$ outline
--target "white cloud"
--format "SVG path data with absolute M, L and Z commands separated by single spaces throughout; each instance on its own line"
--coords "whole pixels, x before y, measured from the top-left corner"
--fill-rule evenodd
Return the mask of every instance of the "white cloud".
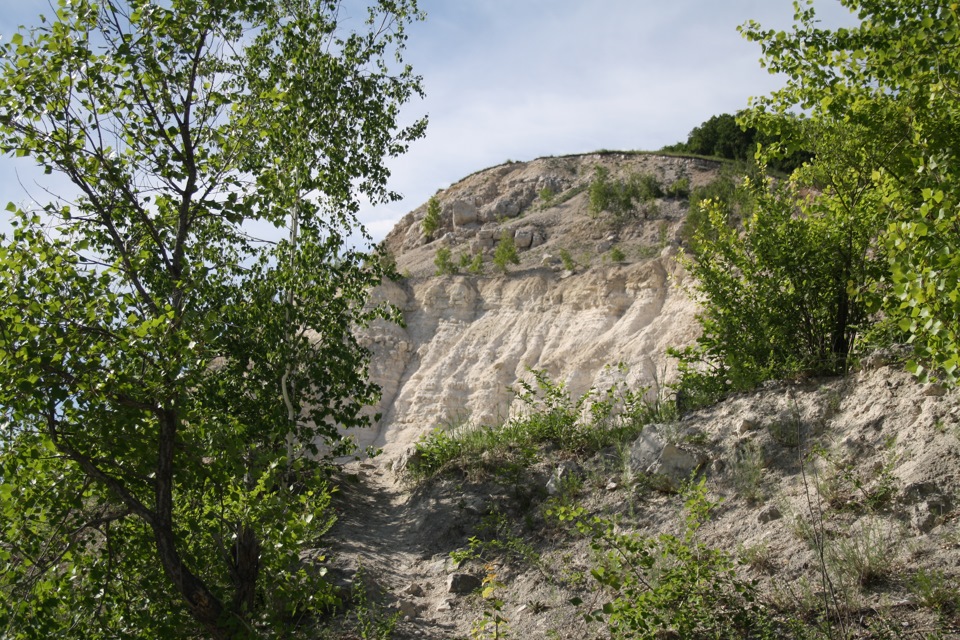
M 362 216 L 373 236 L 379 240 L 400 217 L 423 202 L 440 187 L 477 170 L 511 159 L 518 160 L 600 149 L 655 149 L 684 139 L 691 129 L 711 116 L 744 108 L 749 96 L 769 93 L 779 82 L 759 66 L 760 48 L 740 37 L 735 28 L 750 18 L 773 28 L 788 28 L 792 21 L 792 0 L 672 0 L 668 3 L 646 0 L 419 0 L 420 7 L 429 13 L 426 22 L 412 26 L 406 58 L 425 79 L 427 99 L 407 105 L 406 115 L 411 119 L 426 112 L 431 117 L 426 139 L 415 143 L 407 155 L 392 162 L 392 188 L 407 196 L 403 202 L 364 209 Z M 0 33 L 7 37 L 15 24 L 30 20 L 29 3 L 0 0 Z M 818 13 L 827 26 L 852 23 L 849 13 L 835 0 L 817 0 Z M 0 199 L 19 200 L 9 161 L 0 159 Z

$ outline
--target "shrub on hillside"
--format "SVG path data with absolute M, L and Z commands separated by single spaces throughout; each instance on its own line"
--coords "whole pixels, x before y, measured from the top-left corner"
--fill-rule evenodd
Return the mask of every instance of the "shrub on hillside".
M 437 251 L 435 256 L 434 263 L 436 267 L 436 275 L 455 275 L 458 271 L 458 266 L 452 261 L 451 250 L 447 247 L 440 247 Z
M 516 265 L 520 263 L 519 255 L 512 233 L 508 230 L 504 230 L 494 252 L 493 261 L 498 270 L 505 274 L 508 269 L 508 265 L 512 264 Z
M 713 402 L 731 391 L 748 389 L 765 380 L 802 375 L 830 375 L 844 372 L 847 358 L 857 334 L 869 324 L 869 299 L 863 294 L 878 261 L 871 252 L 876 230 L 871 222 L 841 206 L 831 206 L 829 198 L 810 200 L 793 184 L 768 180 L 761 183 L 749 183 L 753 200 L 741 210 L 742 226 L 731 222 L 732 207 L 719 199 L 704 200 L 699 206 L 704 218 L 693 230 L 692 244 L 698 257 L 687 262 L 704 307 L 698 318 L 703 331 L 695 346 L 671 354 L 680 358 L 681 394 L 689 405 Z
M 432 240 L 435 233 L 440 227 L 441 206 L 436 196 L 432 196 L 429 200 L 427 206 L 427 211 L 421 223 L 421 230 L 428 240 Z
M 648 174 L 632 174 L 624 179 L 613 179 L 605 167 L 597 166 L 589 188 L 589 212 L 594 218 L 606 211 L 612 215 L 618 224 L 641 213 L 645 219 L 655 214 L 656 209 L 653 203 L 655 199 L 663 196 L 663 189 L 655 176 Z

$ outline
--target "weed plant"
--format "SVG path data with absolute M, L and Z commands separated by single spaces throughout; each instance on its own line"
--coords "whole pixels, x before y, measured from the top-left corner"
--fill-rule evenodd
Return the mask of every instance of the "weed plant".
M 957 611 L 960 606 L 960 590 L 942 571 L 921 569 L 911 577 L 909 584 L 911 591 L 920 605 L 935 611 L 940 615 L 950 615 Z
M 476 535 L 470 537 L 466 548 L 453 551 L 449 554 L 453 560 L 458 563 L 474 560 L 489 562 L 503 559 L 527 567 L 540 567 L 540 555 L 528 542 L 514 533 L 511 519 L 501 512 L 494 511 L 482 519 Z
M 829 540 L 826 549 L 826 554 L 828 565 L 841 587 L 867 587 L 876 586 L 885 582 L 893 575 L 897 555 L 896 551 L 900 537 L 895 528 L 878 519 L 870 519 L 848 535 Z
M 500 476 L 517 476 L 538 460 L 540 447 L 549 446 L 571 455 L 582 457 L 589 456 L 603 448 L 635 438 L 647 424 L 667 421 L 675 415 L 673 404 L 661 398 L 647 400 L 648 388 L 633 390 L 619 382 L 602 391 L 592 389 L 576 399 L 572 398 L 563 382 L 553 382 L 543 370 L 531 370 L 533 380 L 519 382 L 515 397 L 521 405 L 521 415 L 498 425 L 462 427 L 450 430 L 434 430 L 415 445 L 417 454 L 407 468 L 414 481 L 420 481 L 454 468 L 470 473 L 490 473 Z
M 358 637 L 364 640 L 390 640 L 402 615 L 399 611 L 389 612 L 381 604 L 370 598 L 365 581 L 365 573 L 361 567 L 356 572 L 352 598 L 352 610 L 355 623 L 355 629 Z
M 509 637 L 509 620 L 503 614 L 505 603 L 497 592 L 507 585 L 498 580 L 495 567 L 489 563 L 486 567 L 486 574 L 482 582 L 481 596 L 485 602 L 484 610 L 481 616 L 474 624 L 472 630 L 472 635 L 475 640 L 487 639 L 492 640 L 502 640 Z
M 692 638 L 780 638 L 772 615 L 759 601 L 755 582 L 738 578 L 733 559 L 723 551 L 709 547 L 697 539 L 698 531 L 715 505 L 708 500 L 704 479 L 684 486 L 684 526 L 681 535 L 662 534 L 656 537 L 646 537 L 637 533 L 621 533 L 613 521 L 596 516 L 588 517 L 583 508 L 560 510 L 554 514 L 561 520 L 573 523 L 577 530 L 591 538 L 591 546 L 597 554 L 597 562 L 591 573 L 606 601 L 597 609 L 583 613 L 587 621 L 604 625 L 612 638 L 633 638 L 652 639 L 665 637 Z M 574 604 L 583 606 L 583 601 L 575 598 Z
M 731 468 L 733 485 L 738 495 L 751 504 L 760 503 L 766 498 L 766 492 L 763 483 L 763 474 L 764 462 L 763 453 L 759 445 L 753 442 L 748 442 L 736 455 Z

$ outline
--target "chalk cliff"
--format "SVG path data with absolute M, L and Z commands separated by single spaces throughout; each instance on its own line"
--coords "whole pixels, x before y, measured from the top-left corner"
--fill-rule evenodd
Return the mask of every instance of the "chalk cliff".
M 689 343 L 696 337 L 695 305 L 685 287 L 689 279 L 680 261 L 681 227 L 689 204 L 685 193 L 655 198 L 626 216 L 589 212 L 589 186 L 600 166 L 608 172 L 611 184 L 648 174 L 665 190 L 672 185 L 700 185 L 717 178 L 719 165 L 710 161 L 643 154 L 602 153 L 503 164 L 471 175 L 435 196 L 441 211 L 439 229 L 428 239 L 421 229 L 427 202 L 404 217 L 383 243 L 404 277 L 384 284 L 374 295 L 401 308 L 406 326 L 377 323 L 364 336 L 374 355 L 370 374 L 384 391 L 376 412 L 383 415 L 374 428 L 353 433 L 359 445 L 382 447 L 387 457 L 396 456 L 430 429 L 458 424 L 491 424 L 511 415 L 512 387 L 532 369 L 542 369 L 577 395 L 618 375 L 609 365 L 626 364 L 628 381 L 657 391 L 673 378 L 676 369 L 664 350 Z M 492 264 L 496 246 L 506 237 L 516 245 L 520 262 L 503 273 Z M 447 249 L 456 274 L 436 275 L 435 256 Z M 466 263 L 482 255 L 482 274 L 470 273 Z

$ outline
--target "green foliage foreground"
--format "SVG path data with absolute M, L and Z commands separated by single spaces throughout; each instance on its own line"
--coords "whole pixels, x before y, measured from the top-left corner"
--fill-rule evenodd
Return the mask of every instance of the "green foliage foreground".
M 667 633 L 683 638 L 771 638 L 784 637 L 770 609 L 760 602 L 756 582 L 738 577 L 735 561 L 728 553 L 710 547 L 697 539 L 697 533 L 715 504 L 708 501 L 705 479 L 688 482 L 683 488 L 685 524 L 681 535 L 667 534 L 651 537 L 632 532 L 624 533 L 612 519 L 588 515 L 583 507 L 559 507 L 550 513 L 560 521 L 572 523 L 580 534 L 588 536 L 597 555 L 591 575 L 601 590 L 603 605 L 584 614 L 585 621 L 604 624 L 613 638 L 657 639 Z M 578 598 L 572 604 L 583 605 L 583 601 Z
M 367 355 L 350 328 L 392 312 L 365 306 L 367 290 L 381 278 L 381 265 L 343 246 L 357 226 L 358 193 L 378 202 L 391 199 L 384 162 L 423 133 L 423 121 L 403 130 L 397 123 L 399 106 L 419 91 L 419 79 L 398 62 L 406 24 L 419 17 L 413 1 L 373 3 L 367 26 L 352 34 L 341 30 L 338 4 L 320 1 L 177 0 L 63 1 L 39 27 L 5 38 L 0 53 L 0 148 L 66 177 L 78 191 L 76 199 L 29 212 L 8 206 L 14 232 L 0 242 L 0 632 L 3 638 L 257 637 L 294 634 L 294 625 L 333 602 L 317 568 L 300 557 L 330 525 L 329 496 L 318 454 L 347 452 L 335 426 L 366 425 L 360 409 L 379 393 L 365 376 Z M 274 245 L 250 240 L 248 222 L 291 227 L 290 240 Z
M 797 3 L 793 31 L 765 30 L 753 21 L 742 28 L 745 37 L 762 45 L 765 67 L 787 76 L 787 85 L 741 114 L 741 124 L 755 128 L 768 143 L 756 153 L 762 168 L 802 149 L 810 158 L 786 179 L 759 178 L 745 183 L 751 197 L 736 210 L 712 200 L 694 203 L 684 232 L 697 261 L 689 264 L 703 305 L 703 334 L 694 348 L 681 353 L 682 397 L 692 405 L 713 401 L 733 390 L 746 389 L 766 379 L 844 373 L 858 353 L 897 342 L 912 343 L 915 356 L 907 365 L 921 380 L 960 381 L 960 176 L 956 172 L 960 134 L 960 86 L 955 76 L 941 72 L 960 66 L 960 16 L 957 3 L 882 2 L 846 0 L 842 3 L 860 16 L 859 27 L 824 31 L 817 22 L 812 3 Z
M 762 46 L 766 68 L 787 77 L 786 87 L 758 101 L 750 117 L 760 128 L 784 119 L 775 117 L 802 110 L 805 126 L 782 147 L 798 146 L 809 132 L 833 131 L 832 142 L 841 149 L 855 143 L 857 152 L 835 167 L 845 183 L 838 185 L 827 183 L 831 196 L 851 202 L 867 196 L 884 223 L 874 249 L 886 258 L 886 271 L 865 287 L 881 296 L 883 312 L 915 345 L 916 357 L 910 366 L 922 379 L 936 378 L 955 384 L 960 378 L 960 180 L 957 170 L 960 161 L 960 77 L 949 71 L 960 67 L 960 4 L 948 1 L 918 2 L 914 0 L 842 0 L 842 4 L 857 14 L 861 22 L 855 28 L 826 30 L 818 23 L 811 3 L 797 3 L 793 30 L 781 33 L 750 22 L 742 28 L 743 35 Z

